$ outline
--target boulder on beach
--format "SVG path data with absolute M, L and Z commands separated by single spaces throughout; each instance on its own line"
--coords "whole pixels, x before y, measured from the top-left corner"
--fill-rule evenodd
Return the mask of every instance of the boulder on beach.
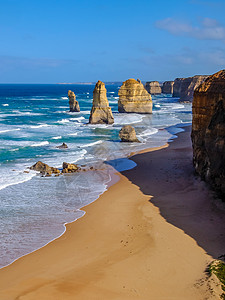
M 146 82 L 145 87 L 145 88 L 148 92 L 149 93 L 154 95 L 157 94 L 161 94 L 162 92 L 161 86 L 160 85 L 158 81 L 149 81 L 151 82 Z
M 120 88 L 118 93 L 119 97 L 118 106 L 118 111 L 122 113 L 141 113 L 148 114 L 152 113 L 152 100 L 151 96 L 146 90 L 140 80 L 131 79 L 127 79 Z
M 89 122 L 91 124 L 113 124 L 114 122 L 114 118 L 110 107 L 109 106 L 108 100 L 106 95 L 106 91 L 105 84 L 101 81 L 99 80 L 96 84 L 95 88 L 93 92 L 93 103 L 90 115 Z
M 79 168 L 78 165 L 74 164 L 70 164 L 70 163 L 63 162 L 62 169 L 63 167 L 62 173 L 72 173 L 76 172 L 80 170 L 80 166 Z
M 122 142 L 141 142 L 137 139 L 135 129 L 131 126 L 130 125 L 126 125 L 124 126 L 123 126 L 119 133 L 119 136 Z
M 29 168 L 32 170 L 39 171 L 41 174 L 46 175 L 57 174 L 61 172 L 56 168 L 52 167 L 51 167 L 48 165 L 40 161 L 38 161 L 38 162 L 34 164 L 34 165 Z
M 192 110 L 193 114 L 192 129 L 193 162 L 197 173 L 213 187 L 221 198 L 225 200 L 225 70 L 222 70 L 207 78 L 196 90 L 195 89 Z
M 77 102 L 75 93 L 70 90 L 69 89 L 68 94 L 69 100 L 70 112 L 80 112 L 80 109 L 78 101 Z
M 58 146 L 56 146 L 56 148 L 63 149 L 67 149 L 68 147 L 66 143 L 62 143 L 62 145 Z

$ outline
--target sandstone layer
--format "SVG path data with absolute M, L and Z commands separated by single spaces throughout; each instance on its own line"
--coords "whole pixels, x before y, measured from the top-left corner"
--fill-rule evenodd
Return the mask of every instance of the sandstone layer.
M 69 100 L 70 112 L 80 112 L 80 109 L 78 101 L 77 102 L 75 93 L 70 90 L 69 89 L 68 94 Z
M 179 78 L 175 79 L 174 84 L 173 98 L 174 97 L 179 97 L 181 102 L 190 101 L 194 100 L 193 99 L 194 90 L 203 82 L 205 81 L 205 79 L 209 76 L 205 75 L 196 75 L 196 76 L 185 78 Z
M 173 94 L 173 91 L 174 81 L 165 81 L 163 84 L 162 89 L 162 93 L 167 94 Z
M 209 77 L 195 90 L 192 110 L 193 112 L 192 132 L 193 154 L 193 162 L 197 173 L 213 187 L 221 197 L 225 200 L 225 70 L 222 70 Z
M 120 87 L 118 94 L 119 96 L 118 107 L 118 111 L 124 113 L 145 113 L 147 114 L 152 113 L 152 100 L 151 96 L 146 90 L 141 82 L 134 79 L 129 79 L 122 83 L 124 84 Z
M 148 92 L 149 93 L 154 95 L 155 94 L 161 94 L 162 92 L 162 90 L 158 81 L 152 81 L 150 82 L 146 82 L 145 87 Z
M 113 124 L 114 120 L 112 112 L 110 107 L 109 106 L 108 100 L 106 95 L 106 91 L 105 84 L 99 80 L 96 84 L 95 88 L 93 92 L 93 105 L 92 107 L 90 116 L 89 121 L 90 124 Z
M 123 126 L 119 133 L 119 136 L 122 142 L 139 142 L 138 138 L 137 140 L 135 129 L 132 126 L 128 125 L 124 125 L 126 126 Z

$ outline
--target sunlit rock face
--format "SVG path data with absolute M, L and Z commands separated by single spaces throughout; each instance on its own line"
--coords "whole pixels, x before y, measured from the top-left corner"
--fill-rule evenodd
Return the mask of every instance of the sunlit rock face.
M 153 95 L 160 94 L 162 93 L 162 90 L 158 81 L 153 81 L 149 82 L 146 82 L 145 87 L 148 92 L 149 93 Z
M 167 94 L 173 94 L 173 91 L 174 81 L 165 81 L 163 84 L 162 89 L 162 93 Z
M 77 102 L 75 93 L 70 90 L 69 89 L 68 94 L 69 100 L 70 112 L 80 112 L 80 109 L 78 101 Z
M 221 198 L 222 197 L 225 201 L 225 69 L 209 77 L 195 90 L 194 95 L 192 112 L 193 111 L 192 133 L 193 155 L 193 161 L 196 171 L 205 180 L 211 184 Z
M 196 88 L 203 82 L 204 82 L 208 75 L 196 75 L 196 76 L 185 78 L 179 78 L 175 79 L 173 89 L 173 97 L 179 97 L 181 102 L 188 102 L 193 100 L 193 95 Z
M 118 111 L 124 113 L 138 113 L 151 114 L 152 112 L 152 100 L 151 96 L 146 90 L 141 82 L 134 79 L 129 79 L 122 83 L 123 84 L 119 90 L 118 94 L 119 96 L 118 107 Z
M 106 94 L 107 90 L 106 92 L 105 84 L 101 81 L 99 80 L 96 84 L 95 88 L 93 92 L 93 105 L 92 107 L 90 116 L 89 121 L 90 124 L 113 124 L 114 120 L 112 112 L 110 107 L 109 106 L 108 100 Z

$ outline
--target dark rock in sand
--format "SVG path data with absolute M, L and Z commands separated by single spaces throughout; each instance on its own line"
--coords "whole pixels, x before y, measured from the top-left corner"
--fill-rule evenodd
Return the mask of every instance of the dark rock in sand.
M 132 126 L 128 125 L 125 125 L 127 126 L 123 126 L 119 133 L 119 136 L 122 142 L 141 142 L 137 139 L 135 130 Z
M 213 187 L 221 198 L 225 201 L 225 70 L 222 70 L 209 77 L 195 90 L 192 111 L 193 111 L 192 132 L 193 156 L 193 162 L 197 173 Z

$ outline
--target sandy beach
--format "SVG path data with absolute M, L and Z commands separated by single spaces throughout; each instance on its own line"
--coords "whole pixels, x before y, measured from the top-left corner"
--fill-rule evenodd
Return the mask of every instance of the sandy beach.
M 224 205 L 214 198 L 214 194 L 208 188 L 205 183 L 195 176 L 192 164 L 192 151 L 190 137 L 190 127 L 184 133 L 180 133 L 178 139 L 161 149 L 151 149 L 147 152 L 135 155 L 131 159 L 137 163 L 136 168 L 118 174 L 120 180 L 109 188 L 98 200 L 84 208 L 86 215 L 77 221 L 67 225 L 67 229 L 64 235 L 38 250 L 19 259 L 9 266 L 0 270 L 0 300 L 45 300 L 80 299 L 89 300 L 116 299 L 120 300 L 133 299 L 193 299 L 220 299 L 211 289 L 205 270 L 211 260 L 225 253 L 225 222 Z

